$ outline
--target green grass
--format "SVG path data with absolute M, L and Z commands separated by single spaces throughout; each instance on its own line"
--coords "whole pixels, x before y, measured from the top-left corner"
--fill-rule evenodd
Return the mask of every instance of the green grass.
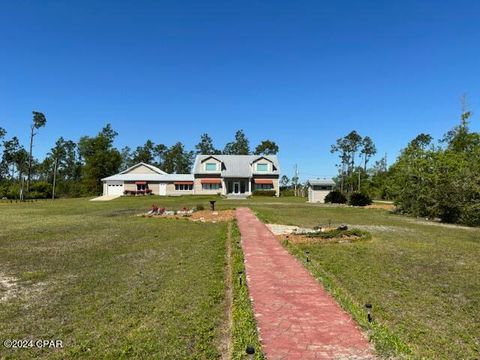
M 287 207 L 282 204 L 275 205 L 251 204 L 253 208 L 265 222 L 305 226 L 350 224 L 372 233 L 372 240 L 338 244 L 314 244 L 288 245 L 288 250 L 305 263 L 304 254 L 308 250 L 310 261 L 308 268 L 369 333 L 379 353 L 385 357 L 392 356 L 413 358 L 458 359 L 469 359 L 480 358 L 480 229 L 446 226 L 391 214 L 383 210 L 303 204 L 297 203 Z M 364 303 L 373 303 L 374 324 L 367 324 Z
M 232 257 L 233 302 L 232 307 L 232 318 L 233 322 L 232 333 L 232 359 L 246 359 L 246 347 L 250 345 L 254 347 L 255 351 L 255 359 L 264 359 L 264 358 L 258 338 L 256 323 L 252 309 L 245 277 L 244 259 L 240 241 L 240 235 L 237 225 L 233 226 L 231 241 Z M 239 275 L 239 271 L 244 272 Z M 242 281 L 240 284 L 240 277 Z
M 9 296 L 8 300 L 0 302 L 0 339 L 62 339 L 64 345 L 63 349 L 51 350 L 28 349 L 12 350 L 0 349 L 0 357 L 5 359 L 32 358 L 142 358 L 212 359 L 220 357 L 221 328 L 225 321 L 225 264 L 226 224 L 203 224 L 179 220 L 151 219 L 132 216 L 160 199 L 144 198 L 126 198 L 110 202 L 96 203 L 83 199 L 48 201 L 20 204 L 1 204 L 0 209 L 2 224 L 0 231 L 0 277 L 12 286 L 7 291 L 5 286 L 0 287 L 0 297 Z M 168 198 L 161 201 L 177 208 L 198 203 L 201 199 Z
M 254 198 L 243 201 L 224 200 L 216 197 L 152 197 L 122 198 L 109 202 L 91 202 L 81 199 L 16 203 L 0 203 L 0 277 L 14 280 L 15 290 L 7 302 L 0 302 L 0 338 L 63 339 L 65 348 L 58 350 L 0 350 L 2 358 L 143 358 L 218 358 L 225 324 L 225 252 L 227 224 L 192 223 L 184 220 L 151 219 L 132 216 L 148 209 L 153 203 L 175 210 L 200 204 L 208 208 L 208 201 L 214 199 L 218 209 L 250 206 L 264 222 L 306 226 L 347 224 L 371 233 L 373 238 L 350 243 L 288 245 L 288 250 L 295 254 L 367 331 L 380 355 L 414 358 L 479 359 L 480 343 L 480 229 L 446 226 L 391 214 L 383 210 L 309 204 L 298 198 Z M 233 229 L 233 304 L 232 350 L 234 357 L 241 358 L 248 342 L 260 349 L 246 287 L 240 287 L 236 273 L 243 265 L 242 253 L 236 245 L 238 230 Z M 368 302 L 373 304 L 374 324 L 367 323 L 363 305 Z M 311 261 L 306 265 L 304 253 L 308 250 Z M 0 296 L 7 294 L 0 286 Z

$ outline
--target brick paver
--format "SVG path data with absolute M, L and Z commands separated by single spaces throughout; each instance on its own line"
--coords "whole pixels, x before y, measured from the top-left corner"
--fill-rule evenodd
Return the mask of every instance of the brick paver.
M 267 359 L 373 359 L 372 350 L 367 340 L 348 314 L 344 312 L 334 300 L 300 263 L 284 249 L 267 227 L 259 221 L 249 208 L 240 208 L 235 211 L 241 234 L 242 246 L 244 252 L 247 281 L 262 344 Z

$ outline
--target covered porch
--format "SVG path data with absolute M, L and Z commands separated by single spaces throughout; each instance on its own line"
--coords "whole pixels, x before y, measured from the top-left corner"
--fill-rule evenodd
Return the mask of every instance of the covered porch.
M 251 195 L 252 191 L 252 183 L 251 178 L 224 178 L 224 195 Z

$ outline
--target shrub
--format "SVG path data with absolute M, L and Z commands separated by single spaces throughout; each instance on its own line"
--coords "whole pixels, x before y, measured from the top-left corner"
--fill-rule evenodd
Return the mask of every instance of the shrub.
M 325 198 L 325 202 L 328 203 L 344 204 L 347 203 L 347 199 L 345 195 L 341 192 L 337 190 L 332 190 L 334 191 L 329 192 Z
M 368 195 L 359 192 L 355 192 L 350 195 L 349 201 L 349 205 L 356 206 L 365 206 L 369 205 L 373 202 L 372 201 Z
M 285 197 L 290 197 L 295 195 L 294 190 L 295 189 L 284 189 L 286 190 L 281 190 L 280 195 L 280 196 Z
M 196 206 L 196 210 L 199 211 L 205 210 L 204 206 L 201 204 L 197 204 Z
M 37 199 L 41 199 L 50 198 L 52 195 L 52 184 L 46 182 L 40 181 L 31 184 L 30 188 L 30 192 L 28 194 L 28 198 Z
M 473 226 L 479 226 L 480 224 L 480 204 L 472 204 L 464 207 L 460 218 L 460 222 L 466 225 Z
M 276 195 L 276 191 L 274 190 L 254 190 L 253 192 L 253 196 L 268 196 L 272 197 Z

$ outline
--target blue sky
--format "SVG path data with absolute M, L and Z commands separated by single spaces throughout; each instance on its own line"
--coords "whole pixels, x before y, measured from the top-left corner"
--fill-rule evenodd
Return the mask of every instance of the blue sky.
M 466 92 L 474 114 L 472 128 L 479 131 L 480 93 L 480 3 L 475 1 L 179 1 L 15 1 L 0 2 L 0 126 L 6 128 L 9 136 L 18 135 L 26 146 L 31 110 L 44 111 L 49 122 L 36 138 L 35 155 L 42 156 L 59 136 L 76 140 L 83 134 L 94 134 L 109 121 L 118 132 L 117 146 L 138 146 L 148 139 L 168 145 L 180 140 L 192 149 L 203 132 L 209 133 L 221 149 L 237 129 L 243 128 L 253 145 L 266 138 L 278 142 L 283 173 L 291 176 L 294 164 L 298 164 L 302 178 L 335 174 L 336 157 L 329 152 L 330 146 L 339 137 L 354 129 L 373 138 L 381 155 L 387 152 L 390 164 L 404 145 L 419 132 L 427 132 L 439 137 L 458 122 L 460 107 L 459 97 Z

